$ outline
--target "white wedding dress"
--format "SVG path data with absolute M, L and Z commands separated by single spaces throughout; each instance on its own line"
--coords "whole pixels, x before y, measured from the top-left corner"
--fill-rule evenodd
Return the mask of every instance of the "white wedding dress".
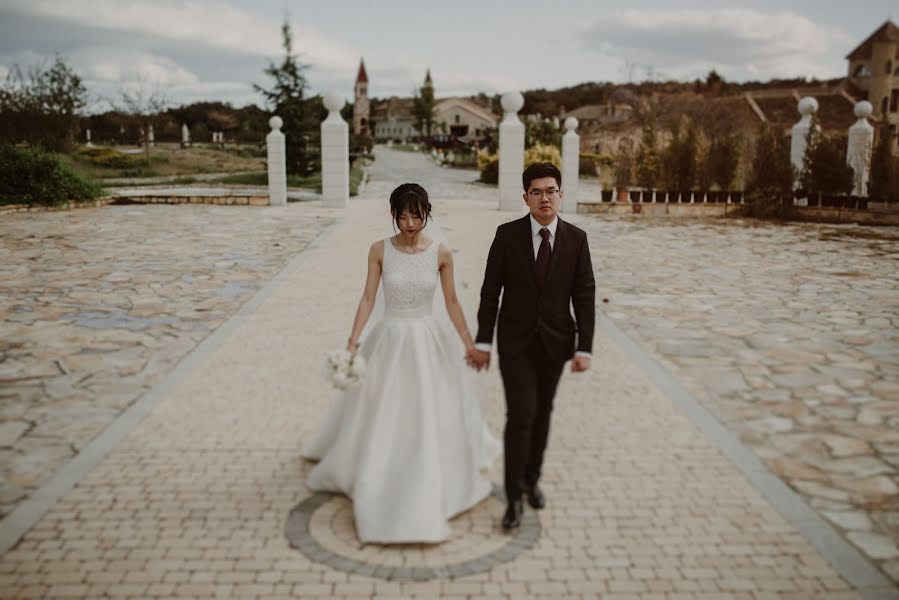
M 500 443 L 490 434 L 483 420 L 472 373 L 464 361 L 464 348 L 454 329 L 445 325 L 445 307 L 435 301 L 435 290 L 439 296 L 438 241 L 416 255 L 401 252 L 386 238 L 382 272 L 384 318 L 374 324 L 358 351 L 367 361 L 366 375 L 359 388 L 341 392 L 313 443 L 304 450 L 306 458 L 321 459 L 308 475 L 307 484 L 312 490 L 344 493 L 353 500 L 357 534 L 364 543 L 442 542 L 450 536 L 449 519 L 483 500 L 491 492 L 491 484 L 481 473 L 500 453 Z

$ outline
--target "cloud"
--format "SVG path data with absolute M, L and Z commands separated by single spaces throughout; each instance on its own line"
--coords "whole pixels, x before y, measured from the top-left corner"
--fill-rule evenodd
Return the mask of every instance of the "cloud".
M 646 70 L 650 66 L 658 72 L 677 78 L 703 75 L 712 68 L 733 79 L 816 76 L 833 76 L 842 71 L 841 64 L 834 65 L 834 52 L 852 46 L 852 41 L 844 33 L 816 23 L 805 17 L 788 12 L 770 14 L 747 9 L 657 11 L 629 10 L 606 16 L 587 25 L 581 30 L 581 38 L 587 48 L 640 65 Z
M 140 50 L 93 46 L 79 49 L 71 53 L 71 62 L 87 80 L 99 82 L 124 82 L 139 78 L 153 85 L 164 86 L 191 84 L 196 83 L 199 79 L 195 73 L 168 57 Z
M 261 18 L 221 1 L 211 0 L 195 0 L 188 2 L 173 0 L 158 0 L 152 3 L 133 0 L 82 0 L 78 2 L 60 2 L 56 0 L 6 0 L 4 9 L 24 14 L 56 19 L 87 27 L 148 35 L 217 48 L 231 52 L 269 57 L 274 57 L 282 53 L 280 23 Z M 350 69 L 357 63 L 359 54 L 356 49 L 331 39 L 301 24 L 291 23 L 294 36 L 294 51 L 301 53 L 307 61 L 338 68 Z

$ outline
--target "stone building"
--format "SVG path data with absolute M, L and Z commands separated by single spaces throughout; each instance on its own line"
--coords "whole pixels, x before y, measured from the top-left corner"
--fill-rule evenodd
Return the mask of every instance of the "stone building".
M 563 121 L 568 117 L 574 117 L 578 119 L 581 144 L 581 151 L 586 152 L 611 154 L 624 150 L 627 145 L 632 143 L 633 132 L 629 132 L 629 122 L 632 118 L 637 98 L 631 91 L 624 89 L 618 89 L 609 96 L 608 101 L 604 104 L 586 105 L 567 112 L 563 110 L 559 120 Z
M 874 116 L 881 120 L 893 141 L 892 147 L 893 153 L 897 154 L 897 139 L 899 139 L 899 28 L 892 21 L 888 20 L 846 56 L 848 63 L 848 77 L 851 84 L 867 97 L 874 108 Z
M 463 98 L 446 98 L 435 102 L 434 109 L 433 133 L 435 138 L 456 139 L 465 143 L 471 143 L 484 140 L 490 135 L 490 131 L 498 126 L 498 117 L 473 101 Z M 376 142 L 396 141 L 402 143 L 418 140 L 421 134 L 416 125 L 413 98 L 390 97 L 384 100 L 375 102 L 371 109 L 371 127 Z M 423 83 L 423 87 L 430 87 L 433 91 L 433 80 L 429 69 Z
M 404 143 L 418 138 L 420 134 L 416 127 L 416 122 L 413 109 L 413 99 L 407 98 L 391 97 L 376 104 L 372 116 L 374 127 L 373 133 L 376 142 L 383 142 L 394 140 Z
M 468 99 L 455 97 L 444 99 L 437 102 L 434 107 L 435 121 L 438 129 L 443 131 L 452 138 L 467 143 L 484 140 L 498 126 L 498 117 L 488 110 Z

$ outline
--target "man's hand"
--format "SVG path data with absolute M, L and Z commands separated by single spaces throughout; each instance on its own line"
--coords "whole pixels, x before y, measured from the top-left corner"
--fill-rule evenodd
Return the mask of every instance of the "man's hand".
M 579 355 L 575 355 L 572 360 L 571 367 L 571 372 L 574 373 L 583 372 L 589 369 L 591 364 L 591 359 L 589 356 Z
M 470 347 L 466 353 L 466 361 L 468 365 L 478 371 L 489 368 L 490 357 L 490 353 L 485 351 L 479 350 L 474 347 Z

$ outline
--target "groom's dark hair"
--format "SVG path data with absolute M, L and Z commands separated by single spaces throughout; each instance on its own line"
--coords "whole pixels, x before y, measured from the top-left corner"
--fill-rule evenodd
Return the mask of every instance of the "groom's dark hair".
M 556 166 L 549 162 L 537 162 L 529 165 L 524 171 L 522 176 L 523 186 L 526 193 L 529 189 L 530 183 L 535 179 L 550 177 L 554 178 L 560 190 L 562 178 L 561 173 Z
M 395 222 L 397 222 L 404 211 L 409 211 L 422 219 L 426 224 L 431 214 L 431 207 L 426 190 L 418 184 L 414 183 L 404 183 L 397 187 L 390 195 L 390 210 Z

